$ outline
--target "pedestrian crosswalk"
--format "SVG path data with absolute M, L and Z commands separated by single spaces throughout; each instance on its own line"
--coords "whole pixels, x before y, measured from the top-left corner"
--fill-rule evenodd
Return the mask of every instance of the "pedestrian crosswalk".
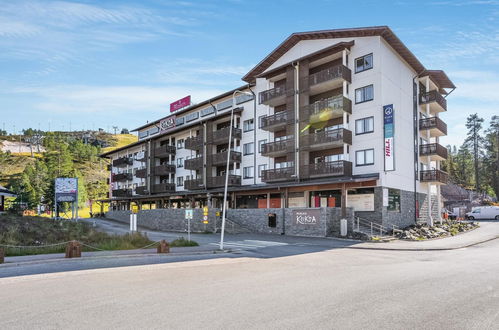
M 268 241 L 256 240 L 241 240 L 237 241 L 225 241 L 224 244 L 224 248 L 235 249 L 239 249 L 246 250 L 263 248 L 270 247 L 283 246 L 288 245 L 288 243 Z M 219 243 L 209 243 L 212 245 L 219 245 Z

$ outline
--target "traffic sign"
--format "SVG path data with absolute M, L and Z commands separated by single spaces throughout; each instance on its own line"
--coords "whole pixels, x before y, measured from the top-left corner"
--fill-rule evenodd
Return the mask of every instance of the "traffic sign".
M 186 209 L 185 212 L 185 218 L 186 220 L 191 219 L 193 219 L 193 210 L 191 209 Z
M 208 216 L 206 215 L 204 215 L 203 218 L 204 221 L 207 221 L 208 220 Z
M 203 213 L 206 217 L 207 216 L 209 211 L 208 207 L 204 206 L 206 207 L 203 207 Z

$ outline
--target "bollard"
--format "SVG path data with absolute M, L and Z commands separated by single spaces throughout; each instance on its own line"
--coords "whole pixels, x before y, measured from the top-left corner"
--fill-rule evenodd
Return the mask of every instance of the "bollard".
M 168 253 L 170 252 L 170 248 L 168 242 L 164 240 L 161 240 L 157 248 L 157 253 Z
M 66 251 L 65 258 L 77 258 L 81 257 L 81 244 L 77 241 L 72 241 L 68 243 L 66 247 Z
M 5 252 L 3 248 L 0 248 L 0 264 L 4 263 Z

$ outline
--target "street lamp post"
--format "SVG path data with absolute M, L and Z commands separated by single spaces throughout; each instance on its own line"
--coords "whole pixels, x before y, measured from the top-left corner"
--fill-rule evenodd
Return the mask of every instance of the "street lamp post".
M 221 237 L 220 242 L 220 250 L 223 250 L 224 246 L 224 236 L 226 217 L 226 210 L 228 186 L 229 174 L 230 164 L 231 142 L 232 138 L 234 109 L 236 104 L 235 100 L 236 94 L 243 94 L 253 96 L 250 92 L 244 92 L 237 90 L 232 94 L 232 106 L 231 110 L 229 136 L 227 156 L 226 173 L 225 183 L 224 190 L 223 207 L 222 214 Z

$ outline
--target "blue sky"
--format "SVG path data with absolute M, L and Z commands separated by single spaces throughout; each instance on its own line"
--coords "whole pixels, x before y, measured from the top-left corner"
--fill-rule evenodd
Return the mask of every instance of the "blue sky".
M 459 88 L 448 98 L 448 112 L 442 115 L 449 127 L 449 136 L 441 140 L 443 144 L 460 144 L 465 134 L 465 117 L 477 111 L 488 123 L 492 114 L 499 114 L 499 1 L 490 0 L 418 1 L 262 1 L 168 1 L 156 0 L 134 1 L 100 1 L 0 0 L 0 125 L 10 132 L 28 127 L 57 130 L 103 128 L 107 130 L 114 126 L 133 128 L 167 114 L 169 102 L 191 94 L 195 103 L 244 84 L 240 78 L 292 32 L 388 24 L 428 69 L 444 69 Z

